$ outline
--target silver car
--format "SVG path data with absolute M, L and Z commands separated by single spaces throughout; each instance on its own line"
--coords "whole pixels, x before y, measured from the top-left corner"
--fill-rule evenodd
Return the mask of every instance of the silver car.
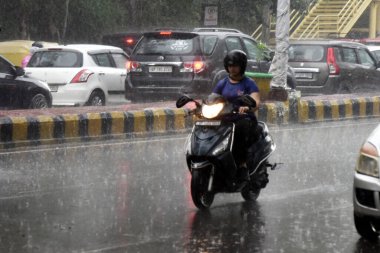
M 297 82 L 297 90 L 301 91 L 302 95 L 336 94 L 341 93 L 354 93 L 380 91 L 380 72 L 379 70 L 380 64 L 373 54 L 371 54 L 366 46 L 362 44 L 348 41 L 330 40 L 301 40 L 299 41 L 291 41 L 289 49 L 289 65 L 294 69 Z
M 380 125 L 378 125 L 361 147 L 360 152 L 355 171 L 353 192 L 354 212 L 354 219 L 357 232 L 363 237 L 371 241 L 376 241 L 380 233 L 380 181 L 379 170 L 380 166 L 379 162 L 380 148 Z

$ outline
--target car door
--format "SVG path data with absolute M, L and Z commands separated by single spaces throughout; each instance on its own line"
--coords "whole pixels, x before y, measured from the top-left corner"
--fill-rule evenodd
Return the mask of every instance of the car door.
M 93 54 L 92 56 L 99 67 L 97 69 L 101 81 L 108 93 L 108 95 L 115 96 L 119 94 L 124 94 L 124 83 L 126 76 L 126 72 L 125 63 L 127 58 L 121 54 L 115 55 L 114 54 L 114 58 L 111 52 L 107 53 L 101 53 Z M 124 65 L 122 64 L 124 60 Z
M 363 84 L 368 81 L 363 79 L 365 74 L 364 70 L 359 63 L 356 52 L 355 48 L 346 46 L 340 48 L 339 56 L 337 59 L 339 64 L 340 74 L 339 72 L 340 77 L 339 82 L 335 85 L 339 85 L 336 88 L 338 92 L 351 92 L 355 90 L 355 86 L 359 84 Z
M 119 93 L 124 94 L 125 90 L 125 80 L 127 76 L 126 63 L 128 59 L 126 54 L 115 52 L 111 52 L 111 54 L 110 54 L 114 62 L 115 67 L 116 69 L 115 70 L 119 75 L 119 82 L 114 84 L 113 88 L 112 90 Z
M 357 88 L 361 91 L 369 91 L 378 90 L 380 86 L 380 71 L 376 68 L 378 68 L 375 59 L 367 50 L 363 48 L 358 48 L 357 51 L 360 66 L 363 70 L 363 75 L 362 79 L 366 81 L 362 83 L 361 82 L 359 87 Z
M 270 60 L 264 57 L 264 53 L 260 51 L 258 47 L 257 42 L 251 39 L 242 37 L 242 40 L 244 45 L 245 51 L 247 55 L 248 61 L 247 71 L 257 72 L 268 73 L 271 64 Z

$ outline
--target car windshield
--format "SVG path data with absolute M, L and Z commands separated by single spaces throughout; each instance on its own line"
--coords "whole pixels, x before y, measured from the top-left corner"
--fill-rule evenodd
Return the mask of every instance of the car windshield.
M 147 55 L 151 54 L 180 55 L 185 55 L 194 54 L 197 50 L 196 36 L 192 34 L 176 35 L 167 35 L 156 34 L 152 35 L 145 35 L 136 48 L 136 54 L 142 54 Z
M 28 67 L 49 67 L 64 68 L 62 67 L 68 68 L 73 67 L 71 68 L 81 67 L 83 63 L 83 58 L 81 53 L 72 51 L 50 50 L 48 51 L 39 51 L 33 54 L 33 55 L 27 66 Z
M 315 45 L 291 45 L 289 49 L 289 61 L 296 62 L 319 62 L 323 60 L 324 58 L 324 48 L 323 46 Z

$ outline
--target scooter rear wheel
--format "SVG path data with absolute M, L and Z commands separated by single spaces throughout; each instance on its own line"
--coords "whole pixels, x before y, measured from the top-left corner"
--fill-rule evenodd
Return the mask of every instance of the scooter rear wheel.
M 191 194 L 193 202 L 196 207 L 200 209 L 206 209 L 210 207 L 213 202 L 214 198 L 214 193 L 208 191 L 209 174 L 199 171 L 194 170 L 192 173 L 191 184 Z

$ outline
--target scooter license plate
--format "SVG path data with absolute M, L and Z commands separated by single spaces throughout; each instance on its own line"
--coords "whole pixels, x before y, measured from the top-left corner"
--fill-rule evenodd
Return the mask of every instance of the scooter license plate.
M 221 122 L 222 121 L 199 121 L 201 122 L 196 122 L 196 125 L 201 126 L 220 126 Z

